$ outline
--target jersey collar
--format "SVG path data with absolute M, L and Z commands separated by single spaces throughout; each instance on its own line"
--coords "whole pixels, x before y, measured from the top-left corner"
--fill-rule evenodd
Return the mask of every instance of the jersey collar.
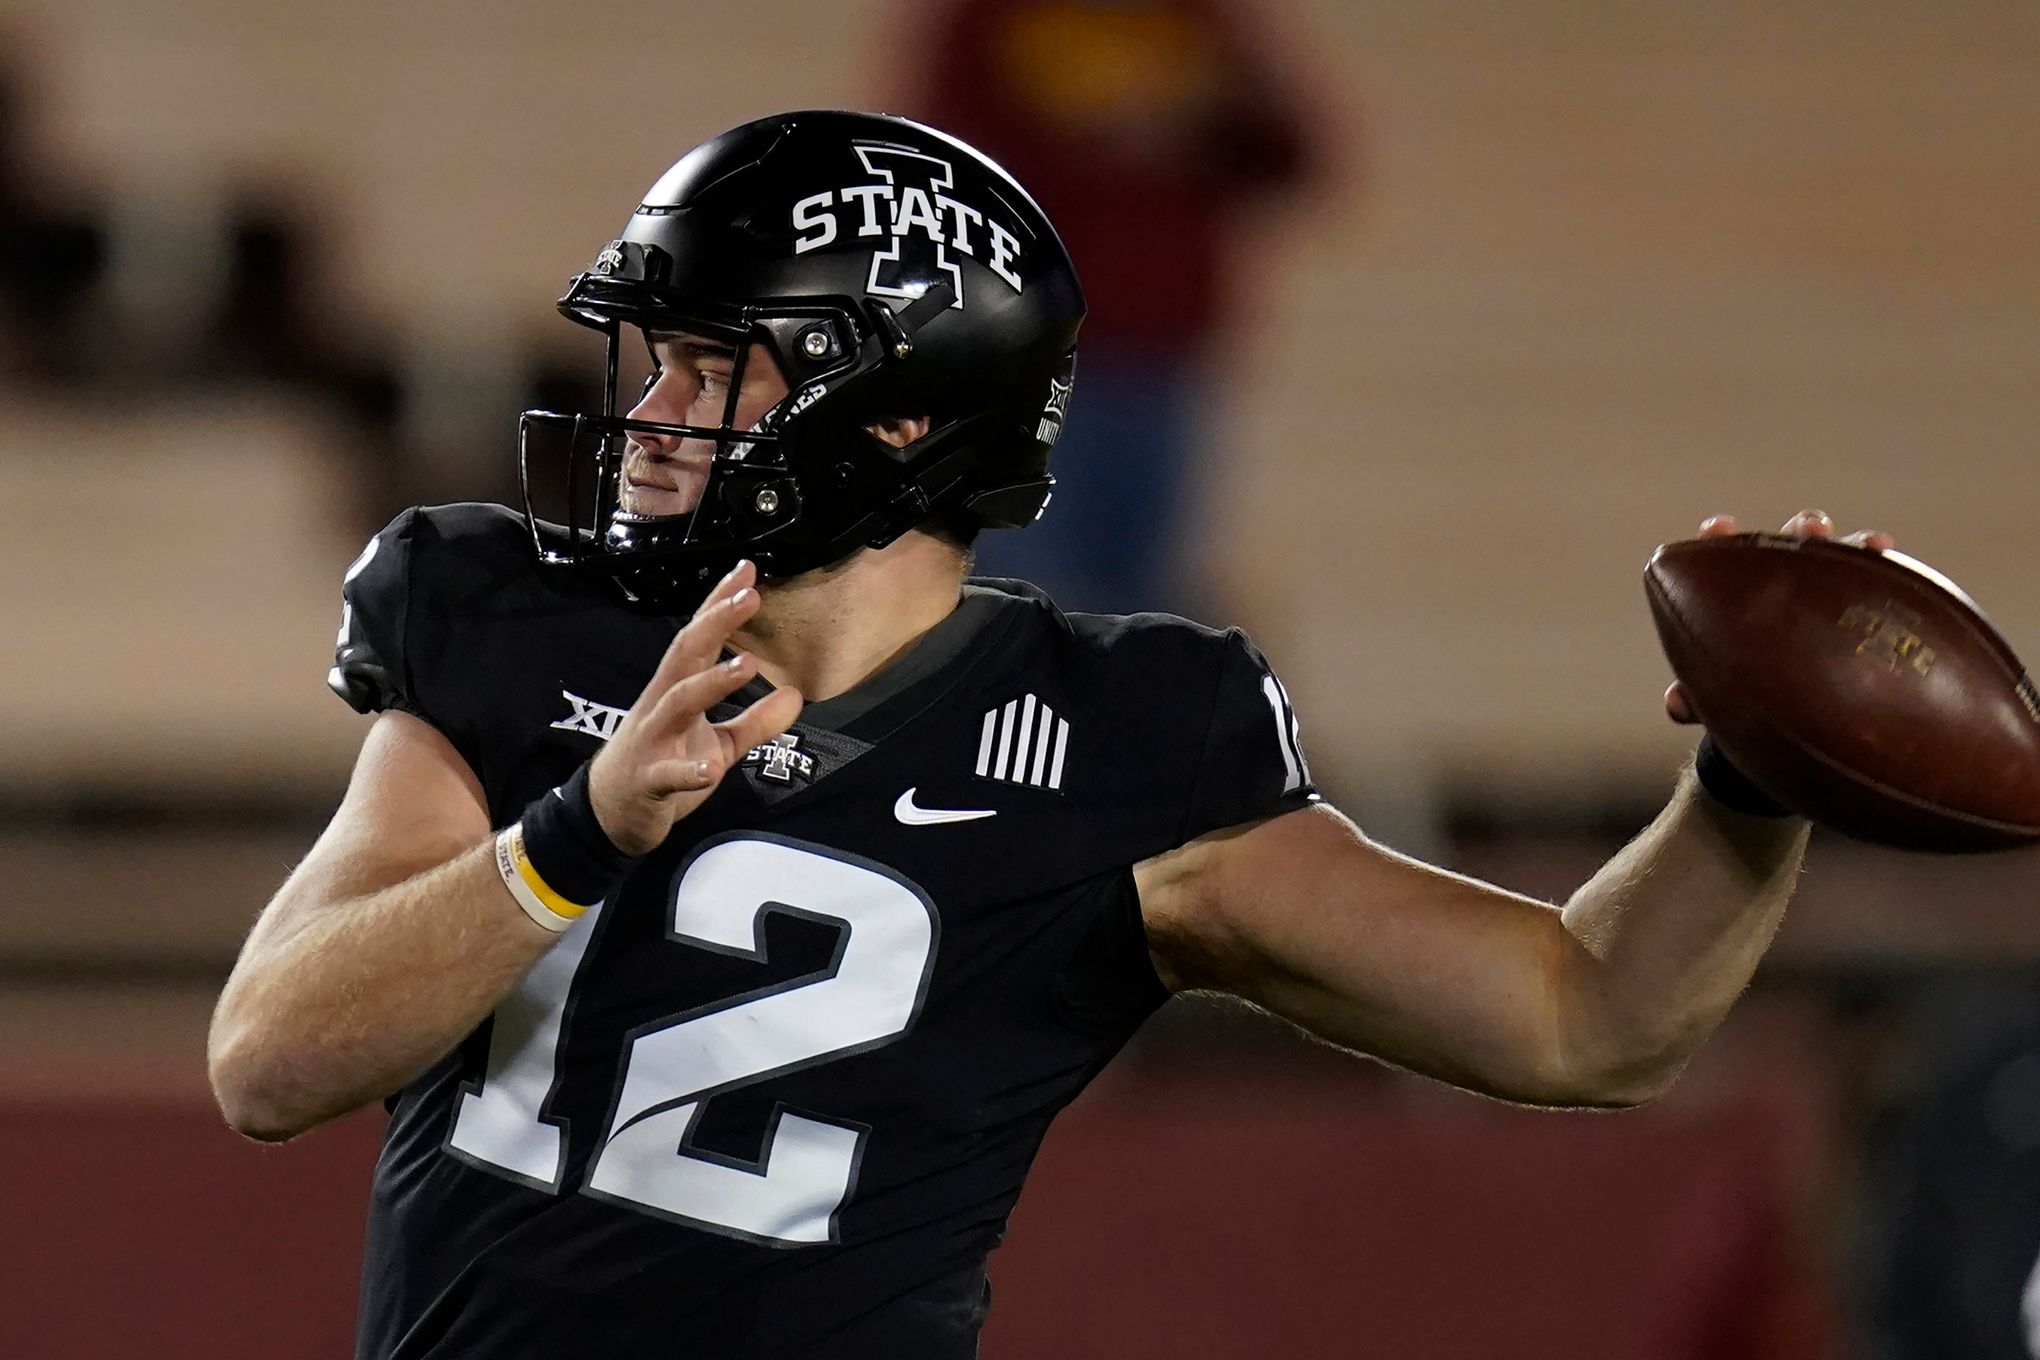
M 971 583 L 964 585 L 958 607 L 927 631 L 908 651 L 868 679 L 844 693 L 805 705 L 796 726 L 824 730 L 874 742 L 947 690 L 1013 629 L 1031 604 L 1005 582 Z M 770 693 L 774 687 L 760 674 L 731 696 L 730 702 L 745 706 Z

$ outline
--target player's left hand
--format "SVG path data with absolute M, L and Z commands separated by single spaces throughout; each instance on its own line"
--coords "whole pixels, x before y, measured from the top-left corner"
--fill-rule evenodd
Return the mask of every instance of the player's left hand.
M 1786 536 L 1833 539 L 1835 535 L 1831 516 L 1818 509 L 1806 509 L 1792 517 L 1780 531 Z M 1691 705 L 1681 684 L 1675 681 L 1665 691 L 1665 704 L 1668 715 L 1675 723 L 1696 724 L 1700 720 Z M 1890 534 L 1879 531 L 1859 531 L 1843 537 L 1838 541 L 1878 551 L 1886 551 L 1895 547 L 1895 540 Z M 1700 524 L 1700 537 L 1729 536 L 1743 532 L 1732 515 L 1715 515 Z
M 760 607 L 756 566 L 745 560 L 730 571 L 675 636 L 654 674 L 589 767 L 589 797 L 596 819 L 613 844 L 629 855 L 645 855 L 665 841 L 675 823 L 698 808 L 751 749 L 782 734 L 796 720 L 804 702 L 797 690 L 779 686 L 726 721 L 711 721 L 708 712 L 756 675 L 757 658 L 743 651 L 721 660 L 723 648 Z

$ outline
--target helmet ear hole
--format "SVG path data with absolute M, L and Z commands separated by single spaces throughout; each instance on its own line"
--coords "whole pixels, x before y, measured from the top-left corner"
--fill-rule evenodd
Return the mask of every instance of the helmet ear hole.
M 924 414 L 911 416 L 893 416 L 880 418 L 867 427 L 875 437 L 896 449 L 905 451 L 928 434 L 932 423 L 929 417 Z

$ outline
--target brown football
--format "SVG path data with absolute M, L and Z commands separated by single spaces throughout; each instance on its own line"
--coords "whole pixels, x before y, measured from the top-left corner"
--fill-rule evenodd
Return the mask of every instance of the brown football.
M 1817 822 L 1869 841 L 1911 849 L 1957 852 L 1998 849 L 2040 840 L 2040 694 L 2008 645 L 1953 582 L 1908 557 L 1823 540 L 1744 534 L 1674 542 L 1657 549 L 1645 571 L 1646 588 L 1666 655 L 1704 725 L 1733 764 L 1773 797 Z

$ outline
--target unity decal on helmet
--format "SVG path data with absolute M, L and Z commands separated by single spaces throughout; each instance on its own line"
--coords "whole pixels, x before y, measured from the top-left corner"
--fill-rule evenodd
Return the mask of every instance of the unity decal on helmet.
M 1023 290 L 1019 266 L 1021 242 L 1014 232 L 983 212 L 950 196 L 954 178 L 952 162 L 915 150 L 879 143 L 854 143 L 861 164 L 880 182 L 851 185 L 802 198 L 792 208 L 796 255 L 827 246 L 847 236 L 888 238 L 873 253 L 866 290 L 872 295 L 907 300 L 918 298 L 939 275 L 946 275 L 955 296 L 951 306 L 960 310 L 966 302 L 961 264 L 949 255 L 950 249 L 979 260 L 1017 293 Z

